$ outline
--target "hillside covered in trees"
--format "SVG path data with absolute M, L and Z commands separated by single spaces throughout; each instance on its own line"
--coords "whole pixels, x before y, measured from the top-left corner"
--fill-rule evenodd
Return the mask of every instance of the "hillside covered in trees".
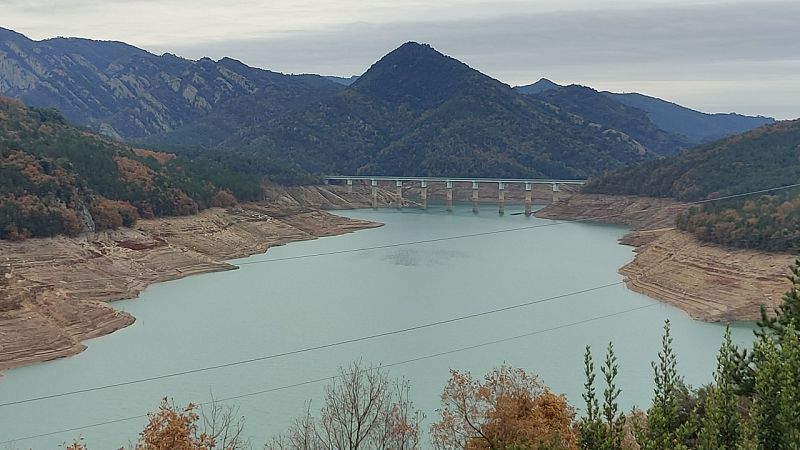
M 260 178 L 235 173 L 211 162 L 189 162 L 170 154 L 132 148 L 69 125 L 57 110 L 30 108 L 16 100 L 0 97 L 0 239 L 20 239 L 33 236 L 73 235 L 85 231 L 100 230 L 132 225 L 139 217 L 147 218 L 166 215 L 189 215 L 211 206 L 225 206 L 238 200 L 254 200 L 261 196 Z
M 190 60 L 170 54 L 156 55 L 123 42 L 70 38 L 36 40 L 0 27 L 0 94 L 20 99 L 30 106 L 59 109 L 69 121 L 110 137 L 245 169 L 250 173 L 292 180 L 308 180 L 307 173 L 371 173 L 379 175 L 584 178 L 597 173 L 679 152 L 695 141 L 675 130 L 714 130 L 714 137 L 768 123 L 770 118 L 736 116 L 735 128 L 723 126 L 731 115 L 709 115 L 676 106 L 666 114 L 652 112 L 648 102 L 629 106 L 625 101 L 580 86 L 560 87 L 551 82 L 515 89 L 425 45 L 408 42 L 382 58 L 361 76 L 344 79 L 311 75 L 288 75 L 248 66 L 231 58 Z M 667 116 L 668 129 L 658 120 Z M 524 95 L 538 90 L 541 95 Z
M 781 122 L 713 143 L 701 146 L 673 157 L 629 167 L 594 178 L 585 188 L 586 192 L 675 198 L 682 201 L 699 201 L 794 184 L 800 182 L 800 120 Z M 780 251 L 789 251 L 800 245 L 800 202 L 798 189 L 762 196 L 732 199 L 721 202 L 711 202 L 692 208 L 678 219 L 678 227 L 694 233 L 700 239 L 724 245 Z
M 252 122 L 231 132 L 220 129 L 234 122 L 214 112 L 178 130 L 148 138 L 146 142 L 155 145 L 184 145 L 224 151 L 231 149 L 284 157 L 291 163 L 313 172 L 362 173 L 411 176 L 432 175 L 541 177 L 580 178 L 596 172 L 658 157 L 658 153 L 626 134 L 609 126 L 600 125 L 555 107 L 540 99 L 520 94 L 508 86 L 471 68 L 458 60 L 444 55 L 427 45 L 409 42 L 385 56 L 346 89 L 297 106 L 283 115 L 252 115 Z M 239 99 L 235 105 L 239 110 L 258 111 L 257 97 Z
M 659 98 L 637 93 L 598 92 L 593 89 L 578 85 L 563 86 L 543 78 L 532 84 L 514 87 L 518 92 L 547 99 L 555 106 L 567 108 L 571 112 L 593 120 L 615 110 L 621 114 L 617 119 L 618 129 L 632 135 L 651 129 L 655 129 L 675 140 L 678 146 L 697 145 L 748 131 L 775 122 L 774 118 L 759 116 L 749 116 L 733 113 L 704 113 Z M 625 123 L 619 123 L 619 119 L 629 115 L 626 120 L 633 128 L 627 128 Z M 605 97 L 606 101 L 602 101 L 598 96 Z M 601 107 L 599 111 L 593 110 L 597 106 Z

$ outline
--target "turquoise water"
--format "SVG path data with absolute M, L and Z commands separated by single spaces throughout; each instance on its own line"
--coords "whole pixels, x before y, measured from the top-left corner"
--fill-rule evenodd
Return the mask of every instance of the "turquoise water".
M 624 227 L 566 222 L 560 225 L 416 245 L 244 265 L 235 271 L 201 275 L 151 286 L 137 299 L 114 304 L 138 318 L 133 326 L 87 343 L 88 350 L 74 357 L 9 371 L 0 382 L 0 403 L 261 357 L 561 295 L 621 281 L 617 269 L 633 258 L 632 249 L 616 242 L 626 231 Z M 682 311 L 659 303 L 618 285 L 450 324 L 340 346 L 177 377 L 0 408 L 0 442 L 142 415 L 155 409 L 163 396 L 173 397 L 178 403 L 201 402 L 273 389 L 335 375 L 339 366 L 359 359 L 364 365 L 387 365 L 519 335 L 526 337 L 389 367 L 391 375 L 411 380 L 413 401 L 432 419 L 451 367 L 480 375 L 505 362 L 539 375 L 555 392 L 564 393 L 579 407 L 583 381 L 582 362 L 584 345 L 592 345 L 598 363 L 609 340 L 614 342 L 620 366 L 621 403 L 627 408 L 648 403 L 652 390 L 650 361 L 657 356 L 664 319 L 671 319 L 680 371 L 691 385 L 709 383 L 724 327 L 690 320 Z M 474 216 L 469 206 L 458 206 L 453 215 L 436 205 L 426 212 L 409 209 L 353 210 L 338 214 L 385 223 L 385 227 L 284 246 L 237 262 L 251 262 L 553 223 L 549 221 L 511 214 L 521 207 L 508 206 L 506 216 L 498 216 L 489 206 Z M 247 432 L 258 449 L 269 437 L 287 427 L 309 399 L 318 407 L 325 383 L 312 383 L 233 400 L 247 420 Z M 16 448 L 53 449 L 62 443 L 82 436 L 91 449 L 117 448 L 136 439 L 146 420 L 138 418 L 16 442 Z M 736 326 L 735 339 L 742 344 L 752 340 L 749 326 Z

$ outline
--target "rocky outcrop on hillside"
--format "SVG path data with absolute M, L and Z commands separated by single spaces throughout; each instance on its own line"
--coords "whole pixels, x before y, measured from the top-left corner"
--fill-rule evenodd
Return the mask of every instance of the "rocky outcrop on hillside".
M 214 110 L 228 101 L 242 96 L 277 90 L 287 94 L 289 99 L 318 91 L 335 91 L 343 86 L 318 76 L 290 76 L 250 67 L 230 58 L 214 61 L 208 58 L 192 61 L 169 54 L 158 56 L 124 43 L 73 38 L 58 38 L 35 41 L 13 31 L 0 28 L 0 94 L 19 98 L 31 106 L 58 108 L 70 121 L 87 126 L 107 136 L 129 139 L 170 131 Z

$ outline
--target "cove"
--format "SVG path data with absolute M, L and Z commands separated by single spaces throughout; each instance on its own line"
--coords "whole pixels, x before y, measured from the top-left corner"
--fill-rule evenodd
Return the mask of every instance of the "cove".
M 617 269 L 632 259 L 632 249 L 616 242 L 628 231 L 624 227 L 582 223 L 567 223 L 502 233 L 491 232 L 555 222 L 515 214 L 522 206 L 507 205 L 505 216 L 498 216 L 494 206 L 486 206 L 475 216 L 468 205 L 457 205 L 452 215 L 440 204 L 425 211 L 410 209 L 351 210 L 340 215 L 385 223 L 384 227 L 273 248 L 266 253 L 232 262 L 249 263 L 234 271 L 201 275 L 151 286 L 139 298 L 113 304 L 138 318 L 135 324 L 111 335 L 87 342 L 88 350 L 74 357 L 8 371 L 0 382 L 0 403 L 262 357 L 553 297 L 621 282 Z M 265 392 L 233 400 L 247 420 L 247 432 L 257 449 L 272 435 L 284 430 L 310 399 L 314 410 L 320 405 L 325 383 L 301 383 L 336 375 L 338 367 L 359 359 L 365 365 L 389 365 L 390 375 L 410 379 L 414 403 L 432 420 L 450 369 L 469 370 L 478 377 L 504 362 L 538 375 L 555 393 L 565 393 L 575 407 L 581 408 L 583 348 L 591 344 L 598 364 L 609 341 L 614 343 L 620 367 L 621 404 L 625 409 L 649 403 L 653 385 L 650 362 L 657 357 L 664 319 L 671 320 L 679 371 L 694 387 L 710 381 L 724 327 L 691 320 L 684 312 L 616 285 L 449 324 L 324 349 L 137 384 L 0 408 L 0 441 L 66 430 L 72 431 L 16 442 L 16 448 L 51 449 L 81 436 L 91 449 L 117 448 L 135 440 L 147 419 L 120 420 L 154 411 L 162 397 L 172 397 L 179 404 Z M 736 324 L 733 340 L 744 345 L 752 340 L 751 324 Z M 393 247 L 387 245 L 470 234 L 480 236 Z M 521 338 L 452 353 L 448 351 L 527 334 Z M 393 365 L 440 353 L 446 355 Z M 356 253 L 351 249 L 385 247 Z M 77 429 L 91 424 L 108 423 L 101 426 Z

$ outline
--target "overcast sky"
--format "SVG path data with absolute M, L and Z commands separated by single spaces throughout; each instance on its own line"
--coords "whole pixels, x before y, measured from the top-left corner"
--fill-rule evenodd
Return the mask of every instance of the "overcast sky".
M 437 49 L 511 85 L 527 84 L 544 77 L 563 84 L 578 83 L 602 90 L 643 92 L 707 112 L 734 112 L 789 118 L 800 116 L 800 1 L 738 0 L 433 0 L 264 0 L 0 0 L 0 26 L 13 29 L 37 40 L 61 35 L 124 41 L 159 54 L 169 52 L 190 58 L 230 56 L 253 66 L 289 73 L 316 73 L 347 76 L 361 73 L 384 54 L 408 40 L 427 42 Z

